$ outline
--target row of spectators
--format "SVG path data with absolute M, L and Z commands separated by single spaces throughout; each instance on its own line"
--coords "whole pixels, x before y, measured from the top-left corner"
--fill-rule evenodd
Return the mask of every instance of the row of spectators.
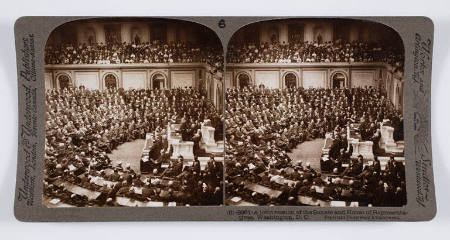
M 136 63 L 207 63 L 216 70 L 222 69 L 223 63 L 223 52 L 221 46 L 206 45 L 206 46 L 180 42 L 166 43 L 156 41 L 151 43 L 133 43 L 111 44 L 95 43 L 91 45 L 84 44 L 74 45 L 70 44 L 52 45 L 47 45 L 45 49 L 45 64 L 105 64 Z
M 166 170 L 159 168 L 153 173 L 157 180 L 153 181 L 141 176 L 125 165 L 113 165 L 107 154 L 120 144 L 145 137 L 146 133 L 153 133 L 155 137 L 154 145 L 158 152 L 170 152 L 166 134 L 167 124 L 172 121 L 183 123 L 185 131 L 197 132 L 205 119 L 210 119 L 214 127 L 221 128 L 221 114 L 215 110 L 214 105 L 196 90 L 190 88 L 163 90 L 136 90 L 110 89 L 105 91 L 89 90 L 80 87 L 61 90 L 46 90 L 46 135 L 44 193 L 49 198 L 60 198 L 64 203 L 80 206 L 101 206 L 106 204 L 114 205 L 117 196 L 125 196 L 135 200 L 148 201 L 176 201 L 184 204 L 199 205 L 216 205 L 222 203 L 222 172 L 215 162 L 211 163 L 213 168 L 209 167 L 204 170 L 196 170 L 180 165 L 180 161 L 173 162 L 165 156 L 159 155 L 153 156 L 155 160 L 164 158 L 170 164 Z M 67 183 L 103 193 L 100 197 L 93 200 L 72 192 L 68 188 Z M 105 184 L 99 188 L 92 179 L 100 178 L 107 181 L 112 181 L 116 184 Z M 169 179 L 170 183 L 162 185 L 162 179 Z M 198 141 L 191 134 L 187 140 Z
M 252 87 L 241 89 L 227 89 L 226 122 L 226 160 L 227 196 L 239 195 L 248 201 L 262 205 L 269 204 L 300 204 L 297 200 L 298 195 L 317 197 L 327 201 L 336 200 L 346 200 L 366 202 L 375 206 L 384 206 L 403 205 L 406 198 L 403 165 L 394 161 L 389 164 L 396 168 L 387 167 L 384 171 L 375 163 L 370 166 L 363 167 L 363 159 L 350 161 L 352 150 L 347 148 L 346 128 L 351 123 L 359 123 L 364 140 L 373 140 L 375 146 L 380 138 L 379 123 L 385 119 L 390 119 L 395 130 L 395 140 L 403 139 L 403 118 L 381 91 L 372 88 L 334 89 L 268 89 Z M 324 138 L 326 133 L 330 133 L 334 139 L 330 153 L 330 160 L 337 165 L 333 172 L 340 180 L 331 182 L 306 164 L 291 159 L 287 154 L 300 143 L 318 138 Z M 266 195 L 250 191 L 246 187 L 246 183 L 257 183 L 283 192 L 280 198 L 271 198 Z M 282 184 L 275 182 L 274 176 L 281 176 L 294 182 Z M 341 185 L 343 178 L 349 178 L 361 184 Z M 326 195 L 316 193 L 315 186 L 326 187 L 328 190 Z M 343 162 L 349 164 L 349 168 L 341 168 Z M 393 202 L 392 196 L 398 196 L 399 202 Z
M 341 40 L 337 40 L 333 42 L 325 42 L 321 43 L 315 42 L 289 42 L 289 44 L 275 42 L 271 43 L 251 44 L 229 44 L 227 54 L 227 63 L 290 63 L 313 62 L 381 62 L 388 63 L 400 70 L 403 68 L 404 54 L 402 49 L 397 49 L 392 46 L 381 46 L 375 43 L 361 42 L 345 42 Z
M 220 46 L 198 46 L 193 44 L 177 42 L 173 43 L 125 43 L 119 44 L 94 44 L 90 45 L 82 44 L 75 46 L 68 44 L 62 44 L 57 46 L 47 45 L 45 49 L 45 64 L 109 64 L 132 63 L 185 63 L 200 62 L 207 63 L 216 70 L 223 68 L 223 54 Z M 374 43 L 360 42 L 347 43 L 338 39 L 337 41 L 320 43 L 314 42 L 292 42 L 288 44 L 273 42 L 275 43 L 247 44 L 229 44 L 227 54 L 227 62 L 232 63 L 290 63 L 313 62 L 385 62 L 390 64 L 397 70 L 403 71 L 404 54 L 402 49 L 397 49 L 392 46 L 384 47 Z

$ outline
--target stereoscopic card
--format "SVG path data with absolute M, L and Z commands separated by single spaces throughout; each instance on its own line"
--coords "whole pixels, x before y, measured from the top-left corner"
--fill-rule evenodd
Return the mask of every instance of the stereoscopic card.
M 15 24 L 19 102 L 18 143 L 18 162 L 14 214 L 19 221 L 43 221 L 423 221 L 432 219 L 436 213 L 431 150 L 430 120 L 431 76 L 433 41 L 433 22 L 425 17 L 21 17 Z

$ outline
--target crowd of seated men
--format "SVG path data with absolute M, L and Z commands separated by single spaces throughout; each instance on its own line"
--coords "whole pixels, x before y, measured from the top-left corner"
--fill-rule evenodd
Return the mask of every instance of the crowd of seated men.
M 122 143 L 144 138 L 147 133 L 152 133 L 155 137 L 152 151 L 164 154 L 151 154 L 156 161 L 167 158 L 165 153 L 171 151 L 167 141 L 166 130 L 168 122 L 173 121 L 182 123 L 184 132 L 197 132 L 204 119 L 211 119 L 212 126 L 220 128 L 222 124 L 221 115 L 210 101 L 197 90 L 191 88 L 163 90 L 135 90 L 111 89 L 103 91 L 85 89 L 81 87 L 61 90 L 46 90 L 46 135 L 44 193 L 49 199 L 57 198 L 67 204 L 83 206 L 115 205 L 117 196 L 123 196 L 136 200 L 173 202 L 194 205 L 222 204 L 222 172 L 218 163 L 212 160 L 203 171 L 193 167 L 179 166 L 180 160 L 171 162 L 167 168 L 155 167 L 153 175 L 148 177 L 142 176 L 124 164 L 113 165 L 107 154 Z M 79 186 L 94 191 L 102 192 L 100 197 L 93 199 L 69 191 L 67 184 Z M 195 141 L 197 146 L 200 139 L 185 133 L 186 140 Z
M 290 63 L 313 62 L 386 62 L 397 68 L 402 68 L 403 62 L 403 53 L 401 49 L 391 49 L 394 47 L 382 47 L 375 43 L 361 42 L 347 42 L 340 40 L 333 42 L 325 42 L 321 43 L 315 42 L 289 42 L 289 44 L 274 42 L 270 43 L 252 44 L 230 44 L 228 48 L 227 59 L 227 63 Z
M 135 42 L 118 44 L 111 44 L 95 43 L 91 45 L 83 44 L 76 46 L 71 44 L 47 45 L 45 49 L 45 64 L 109 64 L 132 63 L 199 63 L 197 62 L 207 63 L 215 69 L 221 69 L 223 64 L 223 56 L 222 49 L 213 47 L 180 42 L 164 43 L 157 41 L 152 42 L 138 43 Z
M 402 114 L 397 111 L 381 91 L 373 88 L 331 89 L 305 89 L 299 88 L 281 89 L 268 89 L 253 86 L 241 89 L 233 88 L 227 90 L 226 125 L 226 173 L 227 185 L 226 189 L 228 196 L 240 196 L 250 202 L 255 202 L 261 205 L 276 204 L 299 204 L 297 196 L 307 196 L 319 198 L 328 201 L 358 201 L 376 206 L 395 206 L 405 204 L 406 198 L 405 192 L 404 165 L 392 159 L 384 170 L 381 169 L 377 160 L 365 165 L 363 158 L 351 159 L 352 149 L 347 149 L 346 125 L 359 122 L 362 138 L 376 142 L 380 137 L 379 126 L 383 119 L 390 119 L 395 129 L 400 129 L 403 124 Z M 333 142 L 329 156 L 334 178 L 323 176 L 311 168 L 310 164 L 294 161 L 288 156 L 288 152 L 302 142 L 325 137 L 326 133 L 332 134 Z M 274 198 L 245 188 L 247 183 L 256 183 L 283 192 L 279 197 Z M 396 130 L 393 137 L 397 140 L 402 140 L 403 134 Z M 316 192 L 316 186 L 327 189 L 320 194 Z M 275 181 L 280 177 L 291 181 Z M 347 168 L 342 167 L 342 163 L 348 164 Z

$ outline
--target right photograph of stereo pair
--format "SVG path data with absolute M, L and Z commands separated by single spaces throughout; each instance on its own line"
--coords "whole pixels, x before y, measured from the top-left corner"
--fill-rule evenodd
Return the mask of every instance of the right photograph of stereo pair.
M 406 205 L 403 109 L 404 67 L 404 48 L 402 40 L 398 33 L 386 25 L 373 22 L 344 19 L 288 19 L 253 23 L 242 28 L 234 34 L 227 47 L 225 79 L 226 90 L 225 121 L 225 204 L 233 206 L 271 206 L 275 205 L 300 206 L 345 207 L 373 206 L 400 207 Z

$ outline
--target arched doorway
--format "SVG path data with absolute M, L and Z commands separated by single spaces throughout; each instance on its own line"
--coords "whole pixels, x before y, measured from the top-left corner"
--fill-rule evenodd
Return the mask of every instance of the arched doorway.
M 297 76 L 293 73 L 288 73 L 284 76 L 285 84 L 286 88 L 293 88 L 297 86 Z
M 63 89 L 71 87 L 70 86 L 70 77 L 66 74 L 62 74 L 58 76 L 59 88 L 59 89 Z
M 251 79 L 250 81 L 250 76 L 246 73 L 242 73 L 238 75 L 238 80 L 239 86 L 241 89 L 245 87 L 248 87 L 250 85 Z
M 165 88 L 165 79 L 166 79 L 164 75 L 160 73 L 156 73 L 158 74 L 154 74 L 152 78 L 152 83 L 153 89 L 161 89 Z
M 115 75 L 113 74 L 107 74 L 104 79 L 105 83 L 106 90 L 107 89 L 113 89 L 117 88 L 117 79 Z
M 332 88 L 336 89 L 340 89 L 345 88 L 346 76 L 341 72 L 336 72 L 332 77 Z

